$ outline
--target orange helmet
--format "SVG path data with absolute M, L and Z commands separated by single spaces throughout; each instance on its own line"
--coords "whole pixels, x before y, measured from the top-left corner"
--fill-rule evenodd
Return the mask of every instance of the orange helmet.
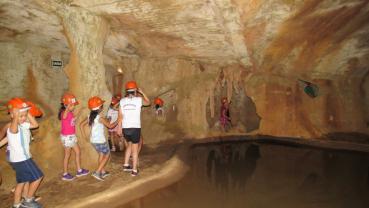
M 31 115 L 35 117 L 39 117 L 42 116 L 43 113 L 42 112 L 38 107 L 37 109 L 37 106 L 33 103 L 29 101 L 26 101 L 27 105 L 30 106 L 30 110 L 29 111 Z
M 96 96 L 92 97 L 91 97 L 88 102 L 88 108 L 91 110 L 97 110 L 102 106 L 105 101 L 100 98 Z
M 163 100 L 159 98 L 155 98 L 154 103 L 155 104 L 161 106 L 163 106 L 164 102 Z
M 118 102 L 119 104 L 119 102 L 121 98 L 118 96 L 113 96 L 111 102 L 112 105 L 116 105 Z
M 24 111 L 29 110 L 30 107 L 27 104 L 22 98 L 13 98 L 9 101 L 8 101 L 7 105 L 9 113 L 12 109 L 19 109 L 20 111 Z
M 78 105 L 79 103 L 74 95 L 70 93 L 65 93 L 62 98 L 61 102 L 65 105 L 74 104 L 74 105 Z
M 138 88 L 137 85 L 138 84 L 134 81 L 128 81 L 125 86 L 125 87 L 127 91 L 130 90 L 134 90 Z

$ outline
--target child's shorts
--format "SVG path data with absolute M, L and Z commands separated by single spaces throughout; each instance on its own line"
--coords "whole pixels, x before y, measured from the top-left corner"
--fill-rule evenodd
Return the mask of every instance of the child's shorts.
M 10 163 L 13 169 L 15 170 L 16 174 L 16 179 L 17 183 L 33 182 L 43 177 L 43 173 L 42 172 L 31 158 L 29 159 L 24 161 L 18 162 L 12 162 Z
M 106 155 L 110 153 L 110 149 L 108 143 L 104 142 L 106 143 L 92 143 L 92 144 L 97 152 Z
M 123 128 L 123 133 L 125 138 L 128 142 L 132 142 L 134 144 L 138 144 L 140 142 L 141 132 L 141 128 Z
M 61 135 L 61 141 L 64 147 L 68 147 L 69 148 L 74 147 L 77 143 L 77 139 L 76 135 Z

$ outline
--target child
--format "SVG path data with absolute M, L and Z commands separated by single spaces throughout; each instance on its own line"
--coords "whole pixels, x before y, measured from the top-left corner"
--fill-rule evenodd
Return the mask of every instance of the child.
M 34 195 L 40 184 L 44 174 L 41 171 L 32 159 L 29 149 L 29 145 L 31 138 L 30 129 L 38 128 L 38 124 L 34 117 L 28 112 L 29 108 L 25 101 L 19 98 L 13 98 L 8 103 L 8 108 L 12 120 L 7 131 L 9 157 L 9 161 L 16 174 L 16 179 L 17 183 L 14 194 L 14 202 L 13 207 L 17 208 L 20 207 L 42 207 L 39 203 L 34 200 Z M 28 191 L 25 200 L 21 203 L 21 196 L 25 183 L 30 183 Z
M 223 97 L 221 102 L 222 102 L 221 106 L 220 119 L 220 123 L 223 130 L 227 131 L 231 125 L 231 120 L 230 116 L 229 103 L 227 99 L 227 98 Z
M 29 101 L 26 101 L 26 104 L 30 107 L 29 112 L 30 114 L 36 118 L 38 118 L 42 116 L 43 115 L 42 111 L 38 108 L 37 109 L 36 105 Z M 7 144 L 8 143 L 8 139 L 6 136 L 7 130 L 10 126 L 11 123 L 8 123 L 1 129 L 0 134 L 0 148 Z M 26 182 L 24 186 L 22 196 L 22 200 L 25 200 L 26 197 L 29 189 L 29 182 Z M 36 201 L 38 201 L 42 198 L 39 196 L 34 195 L 35 202 Z M 7 157 L 7 161 L 9 162 L 9 152 L 7 147 L 6 153 Z M 14 193 L 15 189 L 15 187 L 10 191 L 13 193 Z M 1 184 L 1 174 L 0 176 L 0 186 Z M 31 140 L 33 140 L 32 134 L 31 136 Z
M 115 96 L 113 97 L 112 98 L 111 103 L 108 110 L 107 115 L 107 119 L 112 123 L 116 122 L 118 119 L 118 109 L 120 98 L 121 97 Z M 115 146 L 117 136 L 116 131 L 117 133 L 117 127 L 108 130 L 109 132 L 109 137 L 112 146 L 111 151 L 114 152 L 116 151 L 116 144 Z
M 81 169 L 80 158 L 80 148 L 77 142 L 77 138 L 75 134 L 76 133 L 75 126 L 75 118 L 73 113 L 75 106 L 79 104 L 74 95 L 69 93 L 65 93 L 62 98 L 62 102 L 58 117 L 61 122 L 61 141 L 64 148 L 64 152 L 63 171 L 62 180 L 67 181 L 71 181 L 75 179 L 73 175 L 68 172 L 68 165 L 72 148 L 75 153 L 75 160 L 77 168 L 78 169 L 76 175 L 77 177 L 81 177 L 87 175 L 90 171 L 82 168 Z
M 163 110 L 164 101 L 162 99 L 158 98 L 157 97 L 154 101 L 155 107 L 155 111 L 157 116 L 163 116 L 164 114 L 164 108 Z
M 86 135 L 84 131 L 85 130 L 84 126 L 89 125 L 91 129 L 90 137 L 90 141 L 99 155 L 98 162 L 98 167 L 96 171 L 91 175 L 98 180 L 103 181 L 106 177 L 110 175 L 110 173 L 104 169 L 110 157 L 110 149 L 104 134 L 104 125 L 108 128 L 113 128 L 117 125 L 117 121 L 111 123 L 106 119 L 102 115 L 103 105 L 104 101 L 100 98 L 96 96 L 93 97 L 88 100 L 88 106 L 91 111 L 89 117 L 82 122 L 81 125 L 82 132 Z
M 125 157 L 123 167 L 123 171 L 131 172 L 131 176 L 136 176 L 139 174 L 138 167 L 138 151 L 141 135 L 141 110 L 142 106 L 146 106 L 150 105 L 150 101 L 146 95 L 137 85 L 136 81 L 130 81 L 125 84 L 127 96 L 120 101 L 119 116 L 119 123 L 118 136 L 124 134 L 124 137 L 127 141 L 127 147 L 125 151 Z M 132 166 L 129 165 L 129 159 L 132 154 Z

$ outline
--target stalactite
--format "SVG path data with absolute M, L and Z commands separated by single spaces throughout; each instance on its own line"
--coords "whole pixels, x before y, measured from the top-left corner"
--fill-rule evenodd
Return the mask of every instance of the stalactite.
M 210 89 L 209 92 L 210 106 L 210 110 L 211 118 L 214 118 L 215 114 L 215 106 L 214 93 L 215 87 L 214 87 Z
M 227 97 L 228 101 L 231 101 L 232 97 L 233 89 L 233 71 L 231 67 L 228 67 L 223 70 L 224 74 L 224 77 L 226 81 L 227 87 Z

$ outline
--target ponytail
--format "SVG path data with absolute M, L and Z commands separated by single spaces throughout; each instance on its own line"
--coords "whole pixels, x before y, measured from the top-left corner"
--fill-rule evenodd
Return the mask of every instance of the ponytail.
M 93 124 L 95 119 L 100 112 L 100 108 L 99 110 L 93 110 L 90 112 L 89 119 L 89 123 L 88 121 L 90 127 L 91 125 L 92 127 L 92 123 Z
M 61 105 L 61 106 L 58 113 L 58 119 L 61 120 L 62 120 L 62 116 L 63 112 L 67 109 L 66 108 L 62 102 Z

